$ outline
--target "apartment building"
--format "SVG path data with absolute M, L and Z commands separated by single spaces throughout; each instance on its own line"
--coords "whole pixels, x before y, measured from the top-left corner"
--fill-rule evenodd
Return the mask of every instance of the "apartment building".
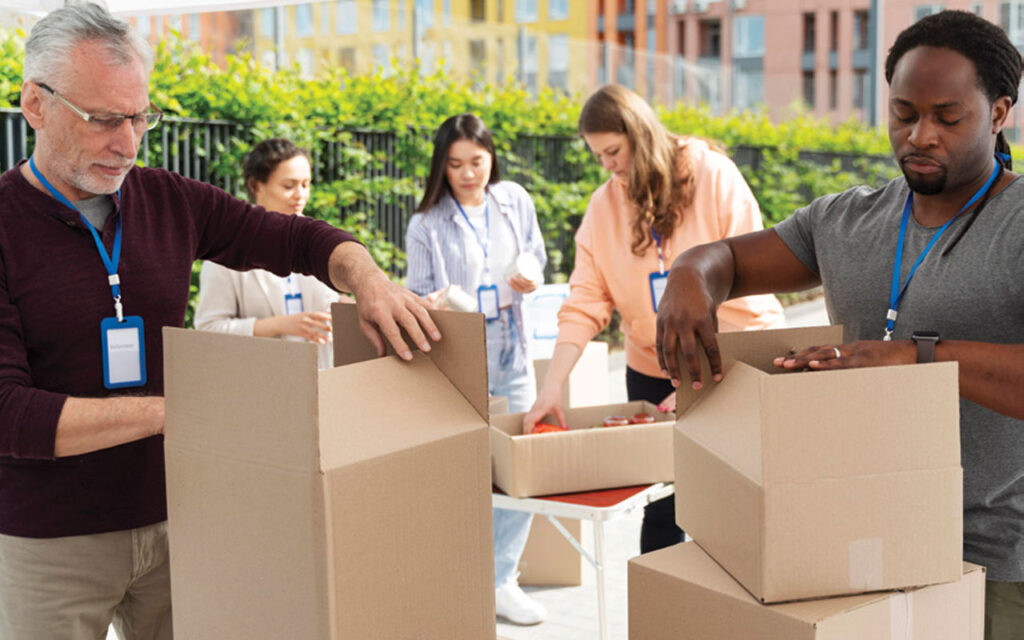
M 547 87 L 568 92 L 581 91 L 586 78 L 586 56 L 574 55 L 573 47 L 585 40 L 587 0 L 339 0 L 256 10 L 254 50 L 263 62 L 272 63 L 279 49 L 286 64 L 297 63 L 305 73 L 314 74 L 337 64 L 362 74 L 378 67 L 388 69 L 392 62 L 411 65 L 415 59 L 428 71 L 440 66 L 454 77 L 497 83 L 520 81 L 532 91 Z
M 948 0 L 944 2 L 922 2 L 918 0 L 878 0 L 879 13 L 877 25 L 870 18 L 871 0 L 662 0 L 668 4 L 668 48 L 675 56 L 671 99 L 707 104 L 716 112 L 766 105 L 773 119 L 785 118 L 798 103 L 815 115 L 837 123 L 852 117 L 868 122 L 885 124 L 887 91 L 884 79 L 884 56 L 900 31 L 926 15 L 948 9 L 971 11 L 1003 27 L 1017 47 L 1024 47 L 1024 0 Z M 1019 114 L 1014 114 L 1007 132 L 1013 139 L 1019 138 Z M 872 55 L 877 55 L 877 73 L 872 84 Z M 878 47 L 871 48 L 873 27 Z

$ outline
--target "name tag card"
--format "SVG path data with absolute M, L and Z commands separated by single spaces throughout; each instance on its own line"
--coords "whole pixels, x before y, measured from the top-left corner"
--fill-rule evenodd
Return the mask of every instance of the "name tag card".
M 482 285 L 477 289 L 479 310 L 485 315 L 486 320 L 497 320 L 500 314 L 499 297 L 498 290 L 496 285 Z
M 104 318 L 101 323 L 101 331 L 104 377 L 104 386 L 109 389 L 143 386 L 146 382 L 144 336 L 143 319 L 139 316 L 126 316 L 121 323 L 114 317 Z
M 652 302 L 654 310 L 657 313 L 659 307 L 660 301 L 665 290 L 667 282 L 668 274 L 666 273 L 652 272 L 649 277 Z

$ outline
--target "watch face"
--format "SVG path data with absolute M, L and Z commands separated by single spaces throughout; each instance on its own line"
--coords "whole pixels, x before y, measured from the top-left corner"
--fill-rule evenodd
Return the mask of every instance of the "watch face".
M 914 331 L 912 335 L 912 339 L 938 340 L 940 336 L 938 332 L 934 331 Z

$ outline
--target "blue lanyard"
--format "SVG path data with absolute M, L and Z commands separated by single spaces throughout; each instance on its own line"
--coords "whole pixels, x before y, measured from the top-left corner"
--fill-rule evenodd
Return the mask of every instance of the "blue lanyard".
M 93 225 L 79 212 L 80 219 L 92 235 L 108 274 L 108 281 L 112 290 L 118 322 L 123 322 L 123 311 L 120 292 L 119 279 L 117 272 L 121 252 L 122 240 L 122 216 L 117 216 L 115 236 L 112 256 L 108 255 L 99 234 Z M 47 180 L 37 168 L 32 155 L 29 161 L 30 167 L 36 177 L 46 188 L 53 197 L 72 210 L 78 211 L 76 207 Z M 120 199 L 120 189 L 117 193 L 118 202 Z
M 659 273 L 663 274 L 665 273 L 664 260 L 661 238 L 660 234 L 655 230 L 652 223 L 651 230 L 652 236 L 656 244 L 659 266 Z
M 916 271 L 926 256 L 941 236 L 959 216 L 973 205 L 989 191 L 998 176 L 1000 166 L 998 160 L 988 180 L 968 201 L 957 214 L 939 228 L 933 235 L 913 265 L 905 283 L 900 288 L 900 275 L 906 231 L 912 208 L 912 190 L 908 195 L 902 216 L 893 270 L 890 299 L 890 306 L 886 316 L 886 327 L 883 340 L 887 341 L 891 340 L 902 299 Z
M 485 258 L 485 271 L 489 272 L 489 241 L 490 237 L 489 233 L 489 203 L 485 194 L 485 204 L 484 213 L 485 221 L 486 239 L 481 239 L 479 232 L 473 224 L 457 199 L 453 197 L 455 204 L 472 231 L 475 238 L 482 248 Z

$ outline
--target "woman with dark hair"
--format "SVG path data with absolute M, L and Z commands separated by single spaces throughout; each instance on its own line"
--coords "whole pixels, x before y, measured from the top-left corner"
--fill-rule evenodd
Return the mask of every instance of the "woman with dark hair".
M 524 418 L 524 432 L 531 432 L 537 422 L 552 413 L 563 426 L 562 388 L 587 342 L 608 325 L 613 309 L 620 311 L 625 336 L 627 397 L 631 400 L 645 400 L 658 405 L 662 411 L 675 411 L 675 391 L 668 377 L 659 366 L 655 349 L 657 306 L 667 278 L 667 270 L 676 256 L 692 246 L 759 229 L 763 226 L 757 202 L 737 168 L 721 151 L 701 138 L 672 135 L 661 123 L 652 109 L 639 95 L 618 85 L 605 85 L 586 101 L 579 119 L 579 134 L 611 176 L 592 196 L 576 236 L 575 266 L 570 279 L 570 294 L 559 311 L 559 333 L 549 368 L 534 405 Z M 718 309 L 719 331 L 771 328 L 783 323 L 782 308 L 773 296 L 755 296 L 726 302 Z M 684 534 L 675 523 L 673 497 L 646 506 L 640 546 L 643 553 L 681 542 Z
M 262 337 L 276 337 L 313 342 L 319 344 L 318 363 L 319 368 L 329 368 L 333 363 L 329 306 L 339 299 L 339 294 L 313 277 L 297 274 L 282 277 L 261 269 L 242 272 L 232 270 L 207 260 L 201 268 L 199 298 L 194 322 L 196 329 Z M 243 179 L 250 201 L 269 210 L 289 215 L 301 215 L 310 196 L 311 168 L 309 152 L 284 139 L 269 139 L 256 144 L 243 162 Z
M 447 119 L 435 134 L 431 168 L 422 200 L 409 224 L 406 240 L 408 265 L 407 288 L 437 304 L 442 296 L 454 300 L 453 289 L 458 286 L 466 303 L 465 309 L 485 314 L 489 394 L 508 398 L 510 411 L 526 411 L 536 396 L 534 372 L 527 353 L 522 297 L 542 283 L 546 255 L 532 199 L 520 185 L 499 179 L 498 164 L 490 131 L 476 115 L 462 114 Z M 528 597 L 518 586 L 516 570 L 530 529 L 531 514 L 497 509 L 493 511 L 497 614 L 515 624 L 537 624 L 546 616 L 543 607 Z

